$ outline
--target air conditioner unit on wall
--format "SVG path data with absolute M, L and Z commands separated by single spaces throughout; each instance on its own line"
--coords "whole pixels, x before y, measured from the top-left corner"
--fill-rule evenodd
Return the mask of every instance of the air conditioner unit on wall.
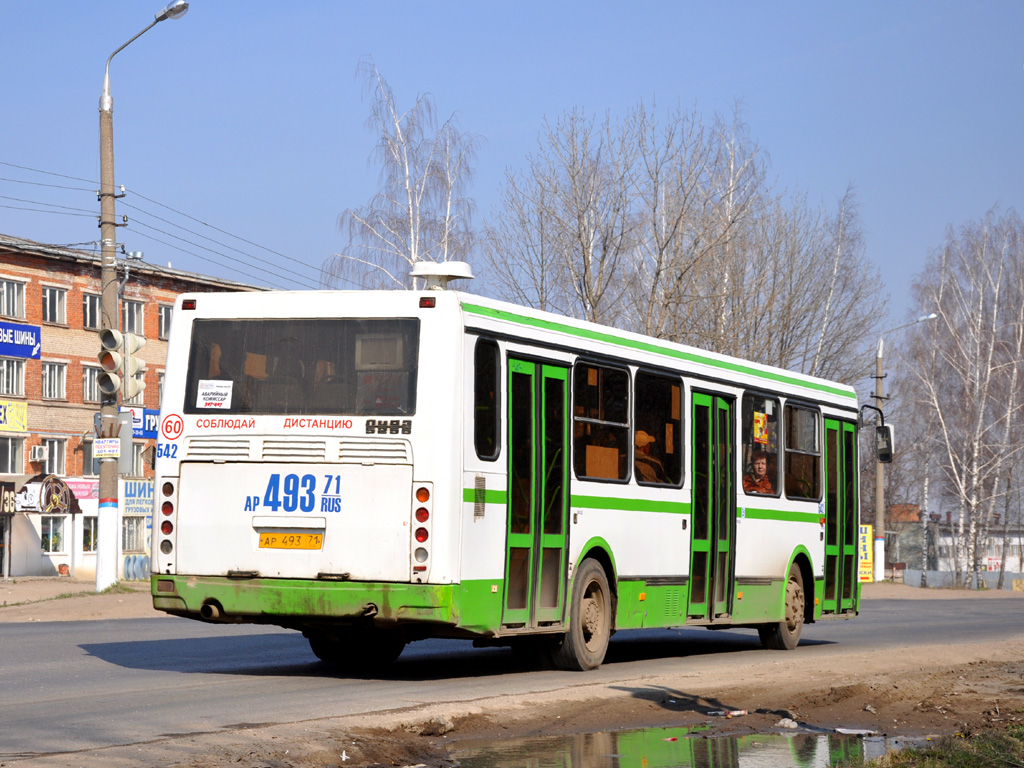
M 41 445 L 31 447 L 30 458 L 30 462 L 42 462 L 46 460 L 46 448 Z

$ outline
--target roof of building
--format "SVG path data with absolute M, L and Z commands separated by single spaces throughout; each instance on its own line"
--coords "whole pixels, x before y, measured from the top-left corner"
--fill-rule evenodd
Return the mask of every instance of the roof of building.
M 101 256 L 94 252 L 79 250 L 60 245 L 41 243 L 0 233 L 0 250 L 40 255 L 61 260 L 94 264 L 98 269 L 101 264 Z M 131 260 L 132 269 L 140 273 L 192 282 L 201 282 L 205 284 L 235 290 L 263 291 L 269 288 L 217 277 L 175 269 L 169 266 L 162 266 L 141 261 Z

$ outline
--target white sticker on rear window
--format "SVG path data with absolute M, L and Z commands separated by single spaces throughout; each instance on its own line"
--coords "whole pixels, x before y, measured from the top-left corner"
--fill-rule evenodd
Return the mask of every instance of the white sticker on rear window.
M 198 385 L 198 392 L 196 406 L 198 408 L 211 409 L 230 408 L 233 385 L 233 381 L 215 380 L 199 380 Z

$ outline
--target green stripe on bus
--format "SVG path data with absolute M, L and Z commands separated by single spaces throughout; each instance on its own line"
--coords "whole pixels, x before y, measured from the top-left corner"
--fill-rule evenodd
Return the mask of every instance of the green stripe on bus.
M 507 501 L 507 492 L 502 490 L 484 490 L 484 504 L 505 504 Z M 477 490 L 474 488 L 463 488 L 463 501 L 466 503 L 477 503 Z
M 812 523 L 819 524 L 822 516 L 816 512 L 803 512 L 784 510 L 769 510 L 745 508 L 738 508 L 736 517 L 752 519 L 791 522 Z
M 627 498 L 573 495 L 571 499 L 571 506 L 580 508 L 662 513 L 689 514 L 689 503 Z
M 682 361 L 702 364 L 728 371 L 770 380 L 785 384 L 803 387 L 855 400 L 857 395 L 849 390 L 778 373 L 762 371 L 740 363 L 714 359 L 681 350 L 664 347 L 652 342 L 627 339 L 608 332 L 580 328 L 564 323 L 534 318 L 502 310 L 464 303 L 462 308 L 469 313 L 557 332 L 637 350 L 661 355 Z

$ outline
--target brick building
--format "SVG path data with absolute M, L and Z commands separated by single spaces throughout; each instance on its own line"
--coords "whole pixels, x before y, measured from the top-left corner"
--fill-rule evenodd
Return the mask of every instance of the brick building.
M 98 461 L 93 457 L 94 417 L 99 410 L 98 364 L 101 292 L 99 255 L 0 235 L 0 483 L 5 491 L 0 501 L 0 577 L 54 574 L 75 569 L 78 577 L 86 577 L 95 570 Z M 152 497 L 152 467 L 147 462 L 146 448 L 154 446 L 166 351 L 174 301 L 181 292 L 259 290 L 252 286 L 126 259 L 118 261 L 121 330 L 146 339 L 136 356 L 143 364 L 138 376 L 146 387 L 133 401 L 121 403 L 123 410 L 132 410 L 133 428 L 130 457 L 125 454 L 120 485 L 121 551 L 142 560 L 148 551 L 149 503 Z M 61 477 L 79 502 L 81 515 L 46 515 L 39 502 L 40 477 Z M 118 570 L 132 570 L 127 559 Z M 7 503 L 11 492 L 15 493 L 15 504 Z

